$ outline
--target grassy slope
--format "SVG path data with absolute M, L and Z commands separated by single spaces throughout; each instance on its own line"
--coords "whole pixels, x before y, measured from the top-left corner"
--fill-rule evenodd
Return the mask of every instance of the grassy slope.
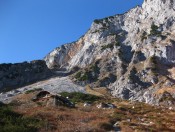
M 76 104 L 76 108 L 69 108 L 61 106 L 56 108 L 57 107 L 46 107 L 44 102 L 36 103 L 31 101 L 31 99 L 35 93 L 28 93 L 30 94 L 20 95 L 14 100 L 18 100 L 18 103 L 14 101 L 13 106 L 13 110 L 16 112 L 26 116 L 39 119 L 43 121 L 42 127 L 37 130 L 42 131 L 40 132 L 47 131 L 57 131 L 61 132 L 78 131 L 84 132 L 85 131 L 96 131 L 105 132 L 109 130 L 113 130 L 113 125 L 118 121 L 121 128 L 123 132 L 131 132 L 136 130 L 140 132 L 141 131 L 145 132 L 148 131 L 169 131 L 167 132 L 175 131 L 175 111 L 171 111 L 166 109 L 161 108 L 157 108 L 152 106 L 141 103 L 133 103 L 116 99 L 100 97 L 100 98 L 94 101 L 91 107 L 83 107 L 82 99 Z M 114 109 L 99 109 L 95 106 L 101 102 L 111 102 L 118 107 Z M 77 99 L 77 94 L 76 97 Z M 82 97 L 84 96 L 79 96 Z
M 3 132 L 36 132 L 42 125 L 42 121 L 40 121 L 40 120 L 36 118 L 28 117 L 13 111 L 9 105 L 5 105 L 1 104 L 0 107 L 0 131 Z

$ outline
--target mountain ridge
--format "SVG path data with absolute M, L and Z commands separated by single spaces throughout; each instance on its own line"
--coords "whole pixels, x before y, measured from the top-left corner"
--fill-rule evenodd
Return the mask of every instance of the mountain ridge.
M 59 131 L 63 132 L 72 131 L 98 131 L 102 132 L 109 131 L 114 132 L 127 131 L 175 131 L 175 60 L 175 0 L 144 0 L 143 5 L 134 8 L 122 15 L 117 15 L 95 20 L 85 35 L 75 42 L 69 43 L 56 48 L 51 52 L 42 60 L 12 64 L 0 64 L 0 119 L 0 131 Z
M 169 0 L 165 1 L 161 0 L 145 0 L 141 6 L 138 6 L 121 15 L 116 15 L 102 19 L 94 20 L 91 27 L 85 35 L 75 42 L 61 46 L 60 48 L 55 49 L 44 58 L 48 67 L 50 68 L 65 69 L 70 70 L 75 67 L 86 70 L 79 76 L 86 77 L 87 80 L 79 81 L 83 79 L 74 77 L 74 80 L 80 84 L 89 84 L 93 87 L 100 87 L 102 80 L 107 80 L 105 86 L 112 91 L 112 95 L 125 99 L 140 101 L 152 104 L 159 104 L 159 97 L 154 97 L 156 92 L 159 88 L 173 86 L 174 84 L 173 72 L 175 59 L 175 42 L 174 38 L 175 34 L 175 18 L 174 16 L 175 0 Z M 97 60 L 101 60 L 97 66 L 99 69 L 99 74 L 86 67 L 92 66 Z M 111 74 L 117 78 L 115 82 L 110 82 L 111 78 L 108 74 Z M 99 80 L 96 84 L 93 80 L 95 79 Z M 174 92 L 171 96 L 175 97 Z M 88 78 L 87 76 L 91 76 L 91 79 Z
M 48 54 L 46 56 L 42 62 L 42 64 L 36 62 L 29 64 L 25 63 L 10 65 L 10 68 L 0 64 L 2 68 L 0 72 L 0 76 L 2 79 L 0 82 L 0 86 L 1 90 L 8 87 L 16 87 L 24 85 L 33 81 L 50 78 L 57 76 L 67 76 L 67 78 L 71 83 L 69 87 L 72 85 L 71 79 L 77 86 L 80 85 L 84 87 L 87 85 L 93 89 L 102 87 L 106 87 L 112 96 L 128 100 L 135 101 L 144 102 L 155 105 L 162 105 L 167 107 L 175 105 L 175 27 L 175 0 L 170 0 L 166 1 L 162 0 L 144 0 L 143 5 L 142 6 L 138 6 L 121 15 L 116 15 L 100 19 L 95 19 L 89 30 L 75 42 L 69 43 L 56 48 Z M 20 76 L 14 76 L 15 80 L 10 78 L 6 79 L 7 73 L 10 77 L 14 72 L 14 70 L 20 73 Z M 59 89 L 58 84 L 52 88 L 55 89 Z M 50 89 L 54 84 L 48 84 Z M 26 74 L 26 68 L 30 70 Z M 33 74 L 38 71 L 38 74 Z

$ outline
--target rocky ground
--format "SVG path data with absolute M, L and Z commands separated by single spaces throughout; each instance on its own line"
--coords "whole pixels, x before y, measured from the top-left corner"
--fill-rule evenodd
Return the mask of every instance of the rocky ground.
M 0 94 L 0 101 L 5 103 L 10 102 L 12 101 L 14 96 L 18 95 L 23 94 L 28 91 L 39 89 L 47 90 L 48 91 L 55 94 L 62 92 L 80 92 L 84 93 L 85 92 L 85 88 L 82 87 L 73 83 L 69 78 L 70 77 L 53 77 L 53 78 L 42 81 L 40 81 L 36 83 L 19 88 L 8 92 L 4 92 Z

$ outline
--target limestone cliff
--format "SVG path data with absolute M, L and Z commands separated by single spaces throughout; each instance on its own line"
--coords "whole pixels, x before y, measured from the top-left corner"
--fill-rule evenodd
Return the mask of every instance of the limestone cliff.
M 159 104 L 164 92 L 159 92 L 162 90 L 170 93 L 173 98 L 175 97 L 175 92 L 170 92 L 174 90 L 175 74 L 175 9 L 175 0 L 144 0 L 142 7 L 138 6 L 121 15 L 117 15 L 98 20 L 94 20 L 88 32 L 77 41 L 69 44 L 67 44 L 55 49 L 44 58 L 48 67 L 52 69 L 65 69 L 70 70 L 75 67 L 78 67 L 83 70 L 79 72 L 77 76 L 75 76 L 75 81 L 85 84 L 91 84 L 92 87 L 105 86 L 111 90 L 112 95 L 125 99 L 141 101 L 153 104 Z M 170 86 L 169 91 L 165 89 Z M 169 102 L 173 103 L 170 99 Z

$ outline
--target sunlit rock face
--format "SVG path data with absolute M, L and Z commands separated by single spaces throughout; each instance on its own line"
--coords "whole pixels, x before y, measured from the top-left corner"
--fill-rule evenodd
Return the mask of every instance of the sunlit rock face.
M 142 6 L 143 9 L 147 12 L 151 14 L 151 13 L 155 12 L 164 11 L 169 12 L 175 8 L 175 1 L 173 0 L 144 0 L 144 2 Z
M 96 20 L 95 19 L 87 33 L 74 43 L 67 44 L 55 49 L 44 58 L 48 67 L 52 69 L 59 69 L 70 70 L 74 67 L 84 68 L 88 67 L 98 60 L 100 60 L 98 66 L 100 69 L 98 80 L 102 79 L 104 74 L 109 73 L 116 76 L 116 82 L 103 83 L 111 90 L 112 95 L 122 98 L 132 100 L 136 100 L 154 104 L 158 104 L 158 96 L 157 91 L 163 88 L 174 86 L 174 81 L 172 77 L 175 73 L 173 69 L 175 65 L 175 0 L 145 0 L 142 6 L 138 6 L 121 15 L 110 16 L 103 19 Z M 175 93 L 171 93 L 174 98 Z

